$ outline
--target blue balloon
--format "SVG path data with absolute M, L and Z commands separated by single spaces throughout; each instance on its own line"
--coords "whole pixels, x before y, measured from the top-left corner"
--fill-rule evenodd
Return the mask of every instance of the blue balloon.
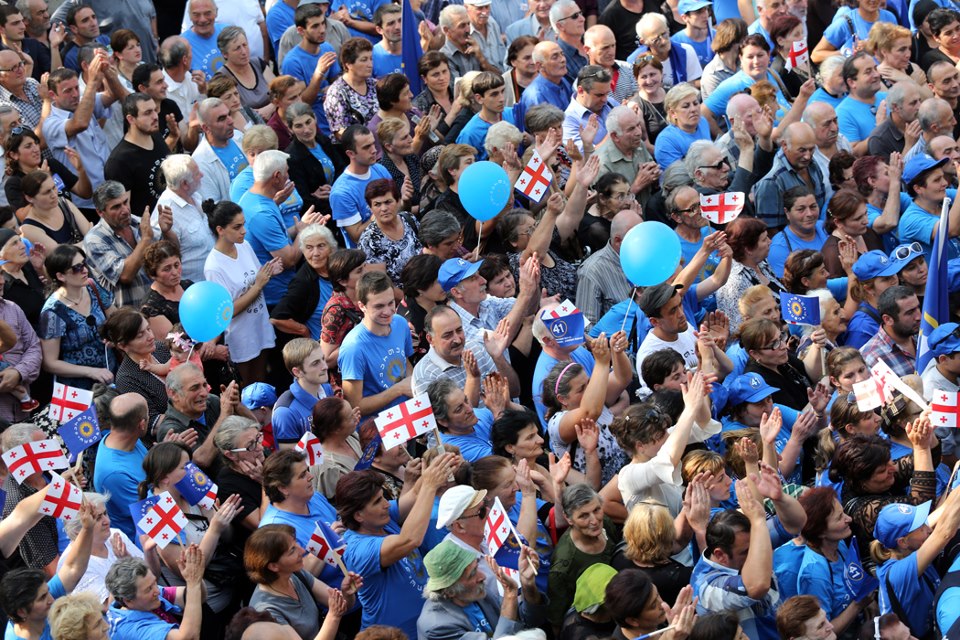
M 512 188 L 507 173 L 502 167 L 491 161 L 474 162 L 462 173 L 458 182 L 459 196 L 462 204 L 469 214 L 477 220 L 482 222 L 490 220 L 500 213 L 506 205 L 510 198 Z
M 180 320 L 186 332 L 191 339 L 198 342 L 204 342 L 214 339 L 227 329 L 232 319 L 234 307 L 230 294 L 224 286 L 214 282 L 204 281 L 193 284 L 185 291 L 180 301 L 179 308 Z
M 665 282 L 671 278 L 680 262 L 681 248 L 679 237 L 668 225 L 654 221 L 647 221 L 636 226 L 628 232 L 621 243 L 620 252 L 620 262 L 625 275 L 636 286 L 642 287 L 655 285 Z

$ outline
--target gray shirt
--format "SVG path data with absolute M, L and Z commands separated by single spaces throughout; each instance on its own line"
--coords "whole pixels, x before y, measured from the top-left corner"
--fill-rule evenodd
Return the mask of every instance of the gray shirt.
M 303 640 L 312 640 L 318 632 L 320 627 L 320 613 L 316 602 L 311 591 L 315 578 L 304 569 L 292 575 L 292 579 L 297 595 L 297 600 L 267 592 L 259 584 L 255 589 L 249 604 L 258 611 L 270 613 L 278 624 L 291 626 Z

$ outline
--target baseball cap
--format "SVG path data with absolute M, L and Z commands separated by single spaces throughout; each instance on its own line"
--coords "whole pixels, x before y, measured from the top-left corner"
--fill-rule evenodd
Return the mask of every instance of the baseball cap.
M 960 324 L 949 322 L 940 324 L 930 335 L 928 345 L 934 356 L 947 355 L 958 352 L 960 352 Z
M 736 378 L 729 386 L 728 406 L 734 406 L 746 402 L 752 403 L 761 401 L 780 390 L 781 389 L 769 385 L 758 373 L 746 373 Z
M 476 490 L 466 485 L 457 485 L 444 492 L 439 501 L 436 529 L 442 529 L 449 526 L 463 515 L 467 511 L 480 505 L 486 496 L 487 490 Z
M 939 160 L 935 160 L 931 157 L 925 154 L 919 154 L 910 159 L 905 165 L 902 178 L 904 183 L 909 186 L 917 179 L 919 175 L 934 168 L 942 166 L 950 160 L 945 157 Z
M 432 591 L 444 589 L 457 582 L 471 562 L 478 559 L 479 553 L 473 550 L 466 549 L 452 541 L 445 539 L 424 556 L 423 561 L 429 577 L 426 588 Z
M 264 407 L 273 407 L 277 400 L 277 394 L 273 386 L 263 382 L 255 382 L 244 388 L 241 394 L 241 401 L 244 406 L 251 410 L 255 410 Z
M 927 501 L 919 505 L 914 505 L 898 503 L 886 505 L 880 512 L 874 528 L 874 537 L 888 549 L 895 549 L 899 538 L 906 536 L 926 523 L 931 507 L 931 502 Z
M 658 285 L 647 287 L 642 293 L 639 305 L 644 314 L 650 317 L 655 317 L 661 308 L 669 302 L 674 296 L 678 290 L 682 289 L 682 285 L 675 285 L 668 283 L 663 283 Z
M 608 584 L 618 572 L 608 564 L 596 563 L 585 570 L 576 581 L 576 590 L 573 605 L 577 612 L 581 613 L 604 604 L 605 600 L 605 592 Z
M 883 251 L 877 250 L 873 250 L 865 253 L 859 257 L 853 266 L 854 275 L 861 281 L 869 280 L 877 277 L 897 275 L 908 263 L 900 260 L 891 260 Z
M 709 0 L 681 0 L 678 4 L 678 10 L 681 15 L 695 11 L 707 6 L 711 6 L 712 2 Z
M 487 6 L 491 4 L 492 0 L 463 0 L 463 5 L 478 6 Z
M 444 291 L 448 292 L 464 280 L 476 274 L 483 262 L 482 260 L 473 263 L 460 258 L 453 258 L 447 260 L 442 264 L 438 275 L 438 279 Z

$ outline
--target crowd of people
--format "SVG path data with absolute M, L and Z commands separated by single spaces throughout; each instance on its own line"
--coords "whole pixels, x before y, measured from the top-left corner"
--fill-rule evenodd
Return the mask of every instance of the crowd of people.
M 61 477 L 35 466 L 27 477 L 1 469 L 0 600 L 8 640 L 388 640 L 521 639 L 808 640 L 960 638 L 959 437 L 930 413 L 960 406 L 960 201 L 960 7 L 950 0 L 348 0 L 69 0 L 0 2 L 0 448 L 8 465 L 24 446 L 61 436 L 63 394 L 88 392 L 101 435 Z M 637 288 L 624 267 L 630 232 L 653 220 L 672 228 L 682 257 L 663 282 Z M 517 187 L 501 210 L 476 216 L 471 164 L 496 163 L 512 185 L 543 163 L 551 177 L 543 198 Z M 197 339 L 189 291 L 215 282 L 233 302 L 222 335 Z M 410 400 L 429 403 L 437 428 L 398 445 L 384 437 L 382 416 Z M 141 528 L 140 516 L 163 495 L 185 522 L 167 544 Z M 44 505 L 65 480 L 83 490 L 74 516 L 54 517 Z M 820 322 L 797 326 L 782 319 L 781 298 L 809 296 Z M 744 202 L 738 216 L 711 223 L 701 202 L 728 193 Z M 918 346 L 927 295 L 949 300 L 949 319 L 931 319 Z M 216 482 L 216 501 L 195 501 L 182 482 L 198 476 Z M 873 405 L 859 384 L 878 376 L 896 380 Z M 948 276 L 927 294 L 941 253 Z M 317 550 L 317 529 L 332 548 Z

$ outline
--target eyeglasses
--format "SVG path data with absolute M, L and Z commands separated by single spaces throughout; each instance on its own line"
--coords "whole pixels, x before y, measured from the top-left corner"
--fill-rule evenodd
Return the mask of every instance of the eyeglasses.
M 581 17 L 583 17 L 583 15 L 582 11 L 578 11 L 568 16 L 557 20 L 557 23 L 564 22 L 562 21 L 573 19 L 577 19 Z
M 669 37 L 667 32 L 662 32 L 657 35 L 649 39 L 649 43 L 654 43 L 668 38 Z
M 20 69 L 25 68 L 25 64 L 22 60 L 12 67 L 6 69 L 0 68 L 0 72 L 11 72 Z
M 237 453 L 247 452 L 254 451 L 258 450 L 261 446 L 263 439 L 263 433 L 258 433 L 254 441 L 249 445 L 247 447 L 231 449 L 230 452 Z
M 699 202 L 687 208 L 675 211 L 676 214 L 683 215 L 688 215 L 699 214 L 701 211 L 701 206 Z
M 79 274 L 88 269 L 87 262 L 83 261 L 82 262 L 72 265 L 67 269 L 74 274 Z
M 467 520 L 475 518 L 484 519 L 488 512 L 488 508 L 485 504 L 481 504 L 479 510 L 476 514 L 467 515 L 465 514 L 456 520 Z
M 783 331 L 780 335 L 774 342 L 767 346 L 759 348 L 759 350 L 776 350 L 786 346 L 789 336 L 787 332 Z
M 696 167 L 699 169 L 712 169 L 721 170 L 725 165 L 729 170 L 730 164 L 726 159 L 723 159 L 712 165 L 703 165 Z
M 923 248 L 918 242 L 914 242 L 907 245 L 903 245 L 896 248 L 894 252 L 893 257 L 898 260 L 904 260 L 908 258 L 912 255 L 923 255 Z
M 608 198 L 620 201 L 627 201 L 635 199 L 635 195 L 630 192 L 624 192 L 620 193 L 612 193 Z

